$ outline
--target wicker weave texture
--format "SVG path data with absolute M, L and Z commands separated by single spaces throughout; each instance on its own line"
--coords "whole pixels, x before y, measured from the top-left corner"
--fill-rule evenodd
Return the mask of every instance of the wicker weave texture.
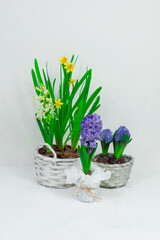
M 38 182 L 42 185 L 47 187 L 56 188 L 67 188 L 72 186 L 72 184 L 66 184 L 66 177 L 64 173 L 64 170 L 73 165 L 75 161 L 76 161 L 80 158 L 70 159 L 58 159 L 56 154 L 55 152 L 48 144 L 44 143 L 43 144 L 39 144 L 35 151 L 34 155 L 34 159 L 36 175 Z M 45 146 L 50 149 L 54 156 L 54 158 L 48 157 L 46 157 L 38 153 L 39 148 L 43 147 L 44 146 Z
M 110 188 L 115 188 L 123 186 L 127 184 L 128 180 L 130 177 L 130 173 L 133 165 L 134 159 L 132 156 L 127 155 L 123 155 L 126 159 L 128 162 L 121 164 L 111 164 L 95 163 L 99 166 L 106 170 L 111 172 L 111 177 L 110 179 L 106 181 L 102 181 L 101 186 L 101 187 Z

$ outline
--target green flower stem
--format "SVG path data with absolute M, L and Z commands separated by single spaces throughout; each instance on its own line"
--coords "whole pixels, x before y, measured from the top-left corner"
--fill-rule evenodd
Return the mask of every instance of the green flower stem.
M 132 138 L 130 138 L 126 133 L 121 140 L 122 141 L 116 142 L 114 138 L 113 142 L 114 150 L 114 154 L 116 158 L 120 158 L 122 155 L 128 143 L 131 142 Z
M 51 152 L 49 148 L 47 148 L 47 152 Z
M 92 160 L 94 155 L 97 148 L 97 145 L 96 148 L 92 150 L 92 152 L 89 151 L 91 150 L 83 145 L 80 146 L 82 147 L 78 146 L 78 150 L 82 165 L 83 169 L 83 172 L 86 174 L 90 171 L 91 163 Z
M 124 150 L 128 143 L 125 143 L 121 142 L 119 143 L 115 143 L 114 152 L 114 154 L 116 158 L 120 158 L 122 155 L 124 151 Z
M 105 140 L 103 140 L 102 142 L 101 140 L 102 153 L 104 155 L 106 155 L 108 153 L 109 145 L 111 143 L 105 143 Z

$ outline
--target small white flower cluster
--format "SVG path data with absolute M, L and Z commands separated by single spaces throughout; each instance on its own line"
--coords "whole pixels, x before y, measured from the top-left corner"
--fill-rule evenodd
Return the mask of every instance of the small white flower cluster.
M 55 108 L 52 102 L 51 101 L 45 104 L 45 108 L 44 106 L 44 102 L 42 100 L 36 99 L 35 98 L 35 103 L 34 101 L 35 105 L 36 117 L 40 120 L 42 121 L 42 119 L 45 119 L 46 115 L 45 117 L 46 113 L 49 113 L 52 117 L 53 119 L 55 116 Z
M 52 98 L 48 98 L 49 92 L 45 87 L 45 85 L 44 87 L 42 83 L 41 86 L 41 88 L 36 87 L 35 89 L 39 92 L 40 92 L 40 96 L 34 96 L 35 102 L 34 102 L 36 113 L 36 117 L 41 121 L 46 118 L 46 115 L 47 113 L 50 114 L 50 115 L 53 119 L 55 115 L 55 108 L 52 101 Z

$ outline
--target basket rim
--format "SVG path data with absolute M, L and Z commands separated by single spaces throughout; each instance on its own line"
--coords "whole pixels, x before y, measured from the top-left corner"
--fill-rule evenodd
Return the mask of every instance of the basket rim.
M 115 166 L 116 167 L 120 166 L 118 167 L 122 166 L 126 166 L 130 164 L 133 164 L 135 159 L 134 158 L 133 156 L 125 154 L 122 155 L 122 156 L 128 159 L 129 159 L 129 161 L 125 163 L 119 164 L 106 164 L 97 162 L 93 162 L 96 164 L 102 166 L 108 166 L 113 168 Z M 108 153 L 112 155 L 114 154 L 112 153 Z M 97 155 L 98 155 L 100 154 L 98 154 L 96 155 L 95 155 L 94 159 Z
M 67 161 L 65 162 L 69 161 L 68 162 L 80 159 L 80 157 L 76 158 L 57 158 L 56 156 L 56 158 L 44 156 L 45 155 L 39 154 L 39 152 L 38 151 L 40 147 L 40 145 L 38 145 L 34 152 L 34 156 L 36 157 L 36 156 L 40 158 L 43 158 L 49 161 L 54 162 L 58 162 Z M 45 143 L 44 144 L 45 146 Z

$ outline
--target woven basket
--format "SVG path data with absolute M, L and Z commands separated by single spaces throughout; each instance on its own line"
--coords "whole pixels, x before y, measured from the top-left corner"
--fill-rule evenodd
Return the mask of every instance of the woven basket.
M 111 177 L 110 179 L 106 181 L 102 181 L 100 186 L 106 188 L 114 188 L 121 187 L 127 184 L 128 180 L 129 179 L 131 170 L 133 165 L 134 159 L 132 156 L 127 155 L 123 155 L 127 161 L 126 163 L 120 164 L 105 164 L 96 162 L 94 163 L 106 170 L 111 172 Z
M 66 177 L 64 173 L 64 170 L 73 165 L 75 161 L 79 160 L 79 158 L 69 159 L 58 159 L 56 154 L 55 152 L 48 144 L 44 143 L 43 144 L 39 144 L 35 151 L 34 156 L 35 169 L 38 182 L 42 185 L 47 187 L 56 188 L 67 188 L 72 186 L 74 184 L 66 184 Z M 44 146 L 45 146 L 50 149 L 54 156 L 54 158 L 48 157 L 46 157 L 38 153 L 39 148 L 43 147 Z

